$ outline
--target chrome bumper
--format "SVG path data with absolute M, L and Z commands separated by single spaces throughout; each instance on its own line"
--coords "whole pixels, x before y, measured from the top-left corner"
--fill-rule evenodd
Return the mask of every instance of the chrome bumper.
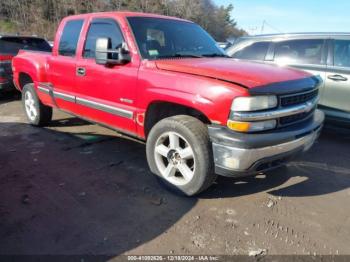
M 321 131 L 324 118 L 324 114 L 316 109 L 314 120 L 309 124 L 300 129 L 286 131 L 277 133 L 248 135 L 241 137 L 234 136 L 230 137 L 226 132 L 224 136 L 217 130 L 213 127 L 210 131 L 212 141 L 213 151 L 216 173 L 227 176 L 241 176 L 259 173 L 276 167 L 283 164 L 299 153 L 304 152 L 310 149 L 319 135 Z
M 236 172 L 241 172 L 248 171 L 253 165 L 261 160 L 270 158 L 274 156 L 282 155 L 286 156 L 285 154 L 289 152 L 293 153 L 294 152 L 299 151 L 297 152 L 303 151 L 304 152 L 311 148 L 315 141 L 319 137 L 319 132 L 314 132 L 314 133 L 293 141 L 273 146 L 266 147 L 254 149 L 246 149 L 224 146 L 217 144 L 213 143 L 213 149 L 216 166 Z

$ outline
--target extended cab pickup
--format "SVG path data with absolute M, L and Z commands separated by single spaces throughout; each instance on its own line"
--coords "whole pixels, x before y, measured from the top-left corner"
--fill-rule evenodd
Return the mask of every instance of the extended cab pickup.
M 146 152 L 150 169 L 166 185 L 187 195 L 194 195 L 208 188 L 216 178 L 216 174 L 230 176 L 250 175 L 266 171 L 281 165 L 297 154 L 310 148 L 318 136 L 324 121 L 324 115 L 316 109 L 320 79 L 300 71 L 265 64 L 237 61 L 228 58 L 211 37 L 199 26 L 192 22 L 174 18 L 140 13 L 122 12 L 112 12 L 71 16 L 62 20 L 56 35 L 52 53 L 42 53 L 22 51 L 13 60 L 14 79 L 16 86 L 22 93 L 23 102 L 28 121 L 33 125 L 42 126 L 50 123 L 53 108 L 57 108 L 74 115 L 130 135 L 146 141 Z

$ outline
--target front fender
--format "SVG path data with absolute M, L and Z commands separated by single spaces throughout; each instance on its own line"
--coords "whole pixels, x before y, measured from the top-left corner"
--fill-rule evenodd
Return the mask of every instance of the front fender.
M 207 109 L 214 107 L 214 102 L 211 100 L 199 94 L 195 94 L 186 92 L 180 90 L 176 90 L 161 88 L 149 88 L 148 91 L 150 96 L 154 98 L 150 102 L 149 100 L 150 104 L 157 102 L 164 102 L 175 103 L 184 106 L 196 109 L 206 115 L 209 113 Z
M 150 104 L 157 102 L 165 102 L 177 104 L 195 109 L 205 115 L 211 122 L 216 124 L 225 125 L 230 112 L 231 105 L 234 98 L 238 96 L 244 96 L 248 95 L 247 90 L 239 86 L 215 79 L 210 78 L 160 70 L 152 68 L 141 68 L 139 72 L 138 97 L 138 107 L 145 112 Z

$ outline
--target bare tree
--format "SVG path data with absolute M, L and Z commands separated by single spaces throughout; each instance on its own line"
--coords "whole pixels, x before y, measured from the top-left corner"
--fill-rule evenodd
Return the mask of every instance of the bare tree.
M 10 29 L 4 28 L 11 33 L 33 34 L 52 39 L 56 29 L 61 19 L 67 15 L 103 11 L 109 11 L 126 10 L 155 13 L 179 17 L 191 20 L 198 23 L 210 33 L 218 40 L 224 40 L 231 36 L 235 36 L 245 34 L 243 30 L 237 29 L 235 21 L 231 18 L 232 5 L 225 7 L 216 5 L 210 0 L 1 0 L 0 5 L 0 31 L 3 31 L 2 24 L 11 25 Z

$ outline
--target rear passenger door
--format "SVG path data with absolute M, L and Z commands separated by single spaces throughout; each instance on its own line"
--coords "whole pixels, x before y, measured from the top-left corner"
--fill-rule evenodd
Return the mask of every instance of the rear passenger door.
M 323 105 L 331 109 L 339 110 L 340 111 L 345 111 L 342 113 L 350 113 L 350 38 L 339 38 L 331 41 L 330 50 L 330 57 L 326 75 L 326 84 L 325 88 Z
M 65 110 L 75 113 L 75 95 L 74 93 L 76 85 L 76 61 L 78 42 L 84 22 L 81 18 L 76 20 L 68 20 L 63 26 L 63 30 L 61 34 L 60 39 L 56 39 L 55 43 L 56 45 L 53 50 L 53 55 L 49 57 L 48 62 L 49 67 L 48 70 L 48 77 L 49 83 L 42 83 L 43 87 L 52 89 L 55 102 L 58 107 Z
M 323 83 L 320 88 L 321 104 L 324 97 L 324 89 L 326 77 L 326 71 L 327 67 L 326 63 L 327 57 L 327 43 L 326 39 L 318 38 L 320 39 L 299 39 L 276 41 L 273 45 L 273 51 L 271 56 L 267 59 L 279 65 L 284 65 L 289 66 L 306 71 L 314 75 L 319 75 L 323 79 Z

